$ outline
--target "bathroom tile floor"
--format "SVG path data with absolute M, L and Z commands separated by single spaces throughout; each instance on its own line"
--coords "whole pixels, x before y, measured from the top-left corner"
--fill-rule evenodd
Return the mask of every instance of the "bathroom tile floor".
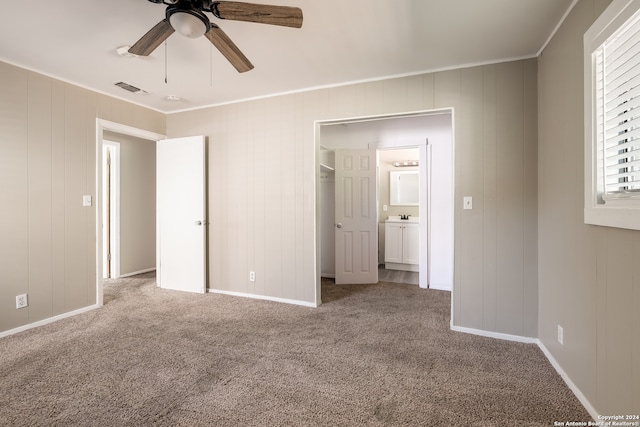
M 378 272 L 380 282 L 400 283 L 418 285 L 419 283 L 419 273 L 415 272 L 395 270 L 391 270 L 385 269 L 383 264 L 380 264 Z

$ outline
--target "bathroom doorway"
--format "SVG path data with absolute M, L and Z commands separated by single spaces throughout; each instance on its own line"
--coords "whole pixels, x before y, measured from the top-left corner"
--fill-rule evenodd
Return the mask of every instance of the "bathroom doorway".
M 428 241 L 420 243 L 418 231 L 420 226 L 429 226 L 425 224 L 420 224 L 420 210 L 428 207 L 429 190 L 427 177 L 421 176 L 419 164 L 420 150 L 416 148 L 398 148 L 377 150 L 378 182 L 377 190 L 378 196 L 378 274 L 380 282 L 398 283 L 419 285 L 419 250 L 428 251 L 429 247 Z M 427 206 L 420 206 L 420 190 L 426 188 Z M 426 168 L 428 174 L 430 167 L 427 163 Z M 388 234 L 391 238 L 387 239 Z

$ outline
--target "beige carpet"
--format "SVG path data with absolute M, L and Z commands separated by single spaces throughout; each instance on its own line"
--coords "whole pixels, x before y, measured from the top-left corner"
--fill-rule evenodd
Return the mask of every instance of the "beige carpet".
M 147 425 L 190 426 L 552 426 L 555 421 L 586 421 L 590 418 L 535 345 L 519 344 L 449 331 L 450 293 L 423 289 L 410 285 L 384 284 L 341 287 L 327 281 L 321 289 L 325 303 L 317 309 L 213 294 L 195 295 L 157 289 L 152 276 L 115 281 L 105 287 L 105 307 L 0 340 L 0 426 L 143 426 Z

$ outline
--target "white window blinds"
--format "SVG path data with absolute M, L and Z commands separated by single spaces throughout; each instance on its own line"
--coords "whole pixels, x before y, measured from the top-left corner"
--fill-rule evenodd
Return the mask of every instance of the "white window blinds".
M 596 115 L 598 144 L 602 151 L 598 157 L 602 164 L 601 176 L 604 180 L 604 195 L 616 195 L 640 191 L 640 15 L 636 14 L 624 25 L 608 38 L 602 46 L 594 52 L 596 87 L 596 102 L 598 109 Z

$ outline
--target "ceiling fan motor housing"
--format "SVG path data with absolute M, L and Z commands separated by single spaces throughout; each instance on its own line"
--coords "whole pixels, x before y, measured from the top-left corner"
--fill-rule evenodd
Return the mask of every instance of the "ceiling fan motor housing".
M 212 2 L 212 0 L 147 0 L 150 2 L 158 4 L 161 3 L 167 5 L 174 5 L 180 3 L 189 3 L 193 4 L 197 8 L 209 9 Z
M 209 20 L 202 11 L 193 6 L 190 2 L 179 2 L 177 5 L 168 7 L 166 11 L 166 18 L 177 32 L 188 38 L 197 38 L 202 36 L 210 30 L 211 24 Z

